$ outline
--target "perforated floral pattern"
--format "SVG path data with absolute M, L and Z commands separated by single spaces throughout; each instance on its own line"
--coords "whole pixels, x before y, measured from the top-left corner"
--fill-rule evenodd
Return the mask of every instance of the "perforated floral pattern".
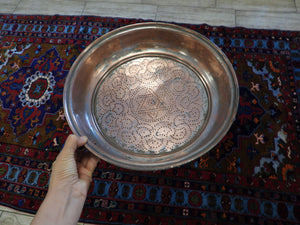
M 139 153 L 150 154 L 159 154 L 165 152 L 169 152 L 188 143 L 196 135 L 201 131 L 208 113 L 209 105 L 207 91 L 199 76 L 186 66 L 176 61 L 170 59 L 158 57 L 142 57 L 125 63 L 118 67 L 106 76 L 98 85 L 95 103 L 95 113 L 100 128 L 108 139 L 124 149 Z

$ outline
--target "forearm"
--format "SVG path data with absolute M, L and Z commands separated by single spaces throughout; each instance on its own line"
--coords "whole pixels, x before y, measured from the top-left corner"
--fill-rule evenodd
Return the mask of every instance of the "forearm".
M 52 166 L 52 172 L 49 185 L 49 189 L 45 199 L 44 200 L 31 224 L 32 225 L 76 225 L 80 217 L 86 198 L 89 186 L 92 179 L 92 174 L 98 163 L 98 159 L 90 153 L 81 154 L 79 159 L 75 161 L 76 150 L 87 142 L 87 137 L 78 137 L 74 135 L 70 135 L 67 140 L 64 147 L 57 157 Z
M 83 193 L 79 190 L 76 190 L 77 188 L 73 186 L 71 189 L 61 190 L 52 190 L 50 189 L 31 224 L 32 225 L 74 225 L 78 222 L 85 200 L 85 193 Z

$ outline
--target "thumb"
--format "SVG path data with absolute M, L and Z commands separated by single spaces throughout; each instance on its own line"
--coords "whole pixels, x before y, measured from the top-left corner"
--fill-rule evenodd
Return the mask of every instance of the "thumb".
M 65 145 L 62 150 L 62 154 L 74 154 L 77 149 L 78 148 L 86 144 L 88 139 L 86 138 L 88 137 L 84 136 L 79 137 L 75 135 L 71 134 L 73 135 L 69 135 L 65 143 Z
M 80 139 L 77 140 L 77 148 L 83 146 L 87 143 L 88 139 L 86 136 L 82 136 L 78 138 Z

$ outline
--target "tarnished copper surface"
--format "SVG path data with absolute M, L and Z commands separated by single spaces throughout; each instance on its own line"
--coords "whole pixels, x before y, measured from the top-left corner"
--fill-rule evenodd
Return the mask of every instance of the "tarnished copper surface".
M 237 79 L 230 62 L 221 50 L 210 41 L 198 33 L 180 26 L 162 23 L 141 23 L 119 28 L 109 33 L 96 40 L 81 53 L 72 66 L 66 81 L 64 91 L 64 108 L 66 117 L 73 132 L 78 135 L 86 135 L 89 141 L 85 146 L 97 156 L 109 162 L 122 167 L 138 170 L 152 170 L 165 169 L 186 163 L 204 154 L 214 147 L 226 133 L 234 120 L 237 109 L 239 96 Z

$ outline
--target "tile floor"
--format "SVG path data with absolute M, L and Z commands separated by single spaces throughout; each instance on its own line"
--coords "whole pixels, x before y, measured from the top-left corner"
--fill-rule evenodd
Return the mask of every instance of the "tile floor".
M 113 0 L 109 1 L 101 0 L 7 0 L 0 0 L 0 13 L 21 14 L 45 14 L 50 15 L 54 14 L 69 15 L 88 15 L 105 16 L 148 19 L 184 23 L 205 23 L 211 25 L 220 25 L 232 27 L 237 26 L 251 28 L 272 29 L 293 30 L 300 31 L 300 0 L 202 0 Z M 0 206 L 0 225 L 28 225 L 32 219 L 32 215 L 13 210 L 6 207 Z
M 206 23 L 212 25 L 222 25 L 232 27 L 238 26 L 250 28 L 275 29 L 294 30 L 300 30 L 300 0 L 206 0 L 109 0 L 30 0 L 0 0 L 0 13 L 27 14 L 51 14 L 78 15 L 93 15 L 147 19 L 188 23 Z

